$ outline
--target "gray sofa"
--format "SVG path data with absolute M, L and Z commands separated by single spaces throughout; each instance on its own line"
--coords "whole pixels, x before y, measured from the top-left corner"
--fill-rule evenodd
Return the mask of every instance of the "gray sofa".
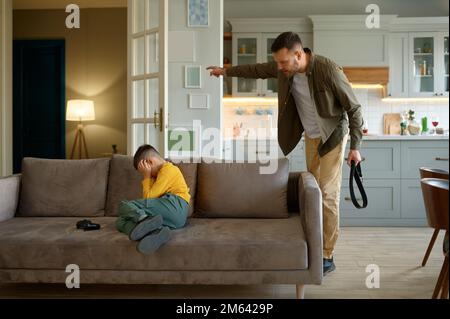
M 322 215 L 321 192 L 313 176 L 307 172 L 289 173 L 287 158 L 278 160 L 278 170 L 272 175 L 259 174 L 260 163 L 178 163 L 191 191 L 191 211 L 186 227 L 174 231 L 173 239 L 152 255 L 146 256 L 137 252 L 135 243 L 114 229 L 118 205 L 121 200 L 141 198 L 141 176 L 133 169 L 131 157 L 118 155 L 111 158 L 73 161 L 27 158 L 23 159 L 22 174 L 0 179 L 0 283 L 65 283 L 67 275 L 66 266 L 72 264 L 79 265 L 81 283 L 124 284 L 292 284 L 297 286 L 297 298 L 303 298 L 305 284 L 322 284 Z M 75 229 L 76 222 L 85 218 L 101 224 L 101 230 L 88 232 Z

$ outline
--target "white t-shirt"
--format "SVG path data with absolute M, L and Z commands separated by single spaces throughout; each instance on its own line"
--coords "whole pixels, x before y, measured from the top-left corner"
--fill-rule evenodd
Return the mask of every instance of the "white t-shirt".
M 305 130 L 306 135 L 310 138 L 316 138 L 321 137 L 320 130 L 319 125 L 318 127 L 316 108 L 314 102 L 311 97 L 308 84 L 308 79 L 305 73 L 296 73 L 294 76 L 293 83 L 292 92 L 301 122 Z

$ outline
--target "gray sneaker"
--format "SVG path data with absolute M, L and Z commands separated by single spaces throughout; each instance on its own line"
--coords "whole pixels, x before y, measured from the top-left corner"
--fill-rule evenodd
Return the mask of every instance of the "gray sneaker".
M 171 236 L 171 230 L 165 226 L 160 229 L 155 230 L 146 236 L 138 243 L 137 248 L 138 251 L 144 254 L 150 254 L 156 251 L 163 245 L 170 240 Z
M 157 215 L 155 216 L 149 216 L 144 219 L 138 223 L 130 233 L 129 235 L 129 239 L 133 241 L 138 241 L 145 237 L 149 233 L 162 227 L 163 221 L 163 219 L 161 215 Z
M 327 258 L 323 258 L 323 276 L 325 276 L 336 269 L 336 267 L 334 263 L 333 257 L 328 259 Z

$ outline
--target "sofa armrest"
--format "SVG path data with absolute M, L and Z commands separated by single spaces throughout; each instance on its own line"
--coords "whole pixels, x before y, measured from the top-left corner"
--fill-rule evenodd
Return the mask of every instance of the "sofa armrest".
M 323 276 L 323 237 L 322 214 L 322 194 L 314 176 L 308 172 L 301 172 L 298 182 L 299 202 L 300 214 L 304 231 L 306 237 L 308 248 L 308 260 L 312 283 L 321 284 Z
M 20 186 L 21 175 L 15 175 L 10 177 L 0 178 L 0 222 L 8 220 L 14 217 L 16 212 L 18 203 Z

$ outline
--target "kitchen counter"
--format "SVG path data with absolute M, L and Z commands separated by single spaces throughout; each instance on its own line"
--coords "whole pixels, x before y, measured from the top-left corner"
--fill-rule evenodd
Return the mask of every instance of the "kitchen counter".
M 363 135 L 363 140 L 449 140 L 449 135 L 435 135 L 437 136 L 429 135 L 415 135 L 417 136 L 411 135 L 369 135 Z M 233 140 L 237 141 L 254 140 L 258 139 L 254 137 L 248 138 L 243 137 L 233 138 L 229 137 L 225 137 L 223 141 L 228 141 Z M 269 137 L 268 138 L 264 138 L 261 140 L 277 140 L 277 137 Z
M 363 136 L 363 140 L 448 140 L 450 136 L 446 135 L 435 135 L 437 136 L 431 135 L 372 135 L 368 134 L 370 135 L 365 135 Z

